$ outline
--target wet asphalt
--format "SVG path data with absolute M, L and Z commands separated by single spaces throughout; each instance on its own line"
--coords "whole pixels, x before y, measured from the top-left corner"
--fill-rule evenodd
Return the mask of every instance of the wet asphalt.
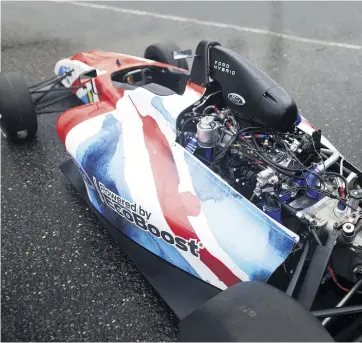
M 13 145 L 1 138 L 1 341 L 174 341 L 178 339 L 177 320 L 132 263 L 84 205 L 58 168 L 59 164 L 67 160 L 67 154 L 56 136 L 55 125 L 57 113 L 39 117 L 39 132 L 36 141 L 22 145 Z M 98 49 L 141 55 L 147 45 L 158 41 L 173 40 L 183 48 L 194 48 L 201 39 L 215 40 L 248 58 L 284 86 L 294 98 L 305 115 L 358 167 L 362 167 L 361 138 L 362 116 L 362 51 L 293 41 L 277 37 L 189 23 L 166 20 L 103 9 L 80 7 L 65 3 L 39 2 L 1 2 L 1 71 L 21 71 L 30 84 L 49 77 L 57 60 L 85 50 Z M 114 2 L 102 2 L 102 4 L 116 7 L 134 9 L 275 31 L 303 37 L 352 44 L 362 44 L 362 3 L 322 2 L 318 3 L 176 2 L 172 3 Z

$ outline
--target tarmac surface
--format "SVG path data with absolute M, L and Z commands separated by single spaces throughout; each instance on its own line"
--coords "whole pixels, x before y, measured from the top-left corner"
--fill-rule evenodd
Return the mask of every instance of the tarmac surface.
M 173 40 L 183 48 L 194 48 L 201 39 L 215 40 L 243 55 L 279 82 L 295 99 L 303 114 L 311 121 L 358 167 L 362 167 L 361 141 L 362 111 L 362 3 L 322 2 L 279 3 L 243 2 L 101 2 L 78 5 L 73 3 L 51 2 L 1 2 L 1 71 L 21 71 L 30 84 L 51 76 L 57 60 L 91 49 L 114 51 L 142 56 L 147 45 L 161 41 Z M 69 158 L 56 136 L 55 125 L 57 113 L 39 117 L 39 133 L 35 142 L 18 146 L 1 139 L 1 297 L 2 341 L 175 341 L 179 335 L 175 318 L 128 258 L 89 212 L 58 168 L 59 164 Z

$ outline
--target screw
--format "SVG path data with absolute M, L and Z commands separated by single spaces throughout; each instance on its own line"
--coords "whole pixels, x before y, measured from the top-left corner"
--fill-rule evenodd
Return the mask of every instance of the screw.
M 338 228 L 339 226 L 339 225 L 336 221 L 334 224 L 334 228 Z
M 316 226 L 317 224 L 317 223 L 314 219 L 311 223 L 312 226 Z
M 352 216 L 352 218 L 356 218 L 356 213 L 353 213 Z

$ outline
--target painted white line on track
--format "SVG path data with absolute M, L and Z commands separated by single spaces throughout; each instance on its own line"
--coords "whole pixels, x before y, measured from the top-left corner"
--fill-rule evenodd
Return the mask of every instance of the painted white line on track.
M 244 32 L 277 37 L 283 38 L 288 40 L 310 44 L 356 50 L 362 50 L 362 45 L 350 44 L 332 41 L 321 40 L 308 38 L 287 34 L 275 32 L 263 29 L 233 25 L 235 24 L 220 23 L 212 21 L 206 21 L 193 18 L 189 18 L 162 14 L 139 10 L 121 8 L 113 6 L 92 3 L 63 0 L 51 0 L 54 2 L 60 2 L 77 6 L 92 8 L 96 9 L 112 11 L 125 14 L 129 14 L 139 16 L 145 16 L 153 18 L 171 21 L 187 23 L 210 27 L 226 29 Z

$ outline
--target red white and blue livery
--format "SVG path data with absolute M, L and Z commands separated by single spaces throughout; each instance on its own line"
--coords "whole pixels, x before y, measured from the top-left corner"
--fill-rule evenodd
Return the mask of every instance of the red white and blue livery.
M 9 116 L 10 101 L 0 96 L 1 126 L 3 134 L 14 142 L 35 137 L 37 129 L 36 114 L 47 112 L 60 98 L 43 100 L 55 91 L 76 97 L 82 102 L 61 112 L 56 124 L 57 133 L 71 159 L 60 167 L 83 197 L 119 241 L 154 286 L 176 312 L 183 317 L 218 293 L 246 282 L 266 283 L 285 292 L 309 310 L 326 297 L 320 290 L 321 281 L 341 286 L 336 277 L 353 284 L 362 274 L 362 207 L 361 172 L 345 159 L 329 141 L 301 115 L 293 99 L 275 82 L 245 59 L 215 42 L 201 41 L 194 54 L 171 44 L 155 44 L 147 48 L 144 58 L 113 52 L 89 51 L 59 60 L 54 67 L 55 77 L 25 90 L 22 79 L 15 75 L 0 74 L 0 87 L 17 84 L 22 101 Z M 181 299 L 175 300 L 169 288 L 180 290 Z M 329 337 L 326 332 L 316 330 L 313 337 Z M 195 58 L 189 72 L 186 57 Z M 160 275 L 154 267 L 165 268 L 165 275 Z M 309 338 L 302 333 L 302 340 Z

